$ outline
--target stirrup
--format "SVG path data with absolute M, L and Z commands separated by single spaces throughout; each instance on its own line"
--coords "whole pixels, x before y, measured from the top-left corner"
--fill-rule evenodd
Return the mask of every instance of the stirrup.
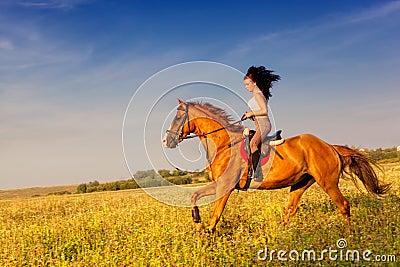
M 261 170 L 258 169 L 262 167 L 260 165 L 256 170 L 252 170 L 252 172 L 251 179 L 257 182 L 262 182 L 263 180 L 262 174 Z

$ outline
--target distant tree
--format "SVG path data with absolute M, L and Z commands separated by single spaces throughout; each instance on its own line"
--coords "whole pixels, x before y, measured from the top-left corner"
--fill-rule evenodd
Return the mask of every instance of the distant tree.
M 90 187 L 93 186 L 99 186 L 100 182 L 99 184 L 99 181 L 95 180 L 93 182 L 89 182 L 88 186 Z
M 166 177 L 172 176 L 171 175 L 171 174 L 169 170 L 165 169 L 160 169 L 159 171 L 158 169 L 158 174 L 165 178 Z
M 101 187 L 87 187 L 86 192 L 86 193 L 90 193 L 99 191 L 99 188 Z
M 177 185 L 188 184 L 189 184 L 193 181 L 192 180 L 190 177 L 186 177 L 178 176 L 176 177 L 171 177 L 167 179 L 170 182 Z
M 147 176 L 147 172 L 145 171 L 137 171 L 134 175 L 135 179 L 139 179 L 146 178 Z
M 179 176 L 180 172 L 179 170 L 175 169 L 172 171 L 172 176 Z
M 59 191 L 46 194 L 48 195 L 66 195 L 71 194 L 71 192 L 64 190 L 65 191 Z
M 119 180 L 118 182 L 117 180 L 115 183 L 115 190 L 117 190 L 117 191 L 121 189 L 120 184 Z
M 128 180 L 127 182 L 126 189 L 135 189 L 139 188 L 138 183 L 137 185 L 136 181 L 132 180 Z
M 398 157 L 398 155 L 395 147 L 391 148 L 388 148 L 384 149 L 380 148 L 363 152 L 365 154 L 372 159 L 376 161 L 387 160 L 393 159 L 397 159 Z
M 160 176 L 159 175 L 158 173 L 157 173 L 153 170 L 149 170 L 145 171 L 138 171 L 134 174 L 134 178 L 137 179 L 151 178 L 153 179 Z
M 157 179 L 149 178 L 150 177 L 146 178 L 140 181 L 140 183 L 139 183 L 141 187 L 156 187 L 161 186 L 162 179 Z
M 112 182 L 108 183 L 106 183 L 105 186 L 105 191 L 116 191 L 117 189 L 116 183 Z
M 179 169 L 175 169 L 172 171 L 172 175 L 170 176 L 180 176 L 187 175 L 188 173 L 187 171 L 177 170 Z
M 81 184 L 77 187 L 77 193 L 86 193 L 87 191 L 87 184 L 85 183 Z

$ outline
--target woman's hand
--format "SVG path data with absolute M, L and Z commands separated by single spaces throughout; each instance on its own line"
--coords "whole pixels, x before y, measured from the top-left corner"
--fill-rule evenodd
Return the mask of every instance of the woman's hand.
M 253 112 L 246 112 L 245 114 L 247 118 L 251 118 L 255 116 Z
M 254 113 L 252 112 L 246 112 L 241 118 L 242 122 L 243 121 L 250 118 L 251 119 L 253 119 L 254 115 Z

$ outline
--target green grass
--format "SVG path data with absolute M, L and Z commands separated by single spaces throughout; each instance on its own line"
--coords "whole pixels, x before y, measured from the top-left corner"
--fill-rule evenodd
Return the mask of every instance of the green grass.
M 191 220 L 191 209 L 168 206 L 153 199 L 140 190 L 94 193 L 90 194 L 8 199 L 0 201 L 0 266 L 263 266 L 352 266 L 379 265 L 371 262 L 330 261 L 326 253 L 324 261 L 278 261 L 277 250 L 293 251 L 314 250 L 318 258 L 324 249 L 337 249 L 336 241 L 344 237 L 348 246 L 341 251 L 352 250 L 371 250 L 373 255 L 395 255 L 400 262 L 400 195 L 398 179 L 400 174 L 400 165 L 395 163 L 385 164 L 386 180 L 394 183 L 391 193 L 385 199 L 377 199 L 359 192 L 351 182 L 342 181 L 340 186 L 343 193 L 351 203 L 353 227 L 349 230 L 338 210 L 326 194 L 315 184 L 304 195 L 297 214 L 284 226 L 279 224 L 288 197 L 288 189 L 270 191 L 234 192 L 229 200 L 225 211 L 215 233 L 197 232 Z M 200 206 L 201 217 L 206 225 L 209 221 L 213 205 Z M 257 255 L 266 245 L 269 251 L 276 250 L 273 259 L 259 260 Z M 382 265 L 397 266 L 394 262 Z

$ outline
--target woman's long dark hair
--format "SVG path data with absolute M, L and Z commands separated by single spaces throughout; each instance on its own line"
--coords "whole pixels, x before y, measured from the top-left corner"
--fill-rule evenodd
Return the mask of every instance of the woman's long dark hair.
M 274 71 L 266 69 L 264 66 L 254 67 L 256 66 L 252 66 L 248 69 L 247 73 L 244 78 L 249 78 L 254 82 L 255 82 L 264 95 L 267 100 L 272 96 L 270 90 L 272 87 L 272 83 L 280 80 L 280 76 L 276 74 L 273 74 Z

